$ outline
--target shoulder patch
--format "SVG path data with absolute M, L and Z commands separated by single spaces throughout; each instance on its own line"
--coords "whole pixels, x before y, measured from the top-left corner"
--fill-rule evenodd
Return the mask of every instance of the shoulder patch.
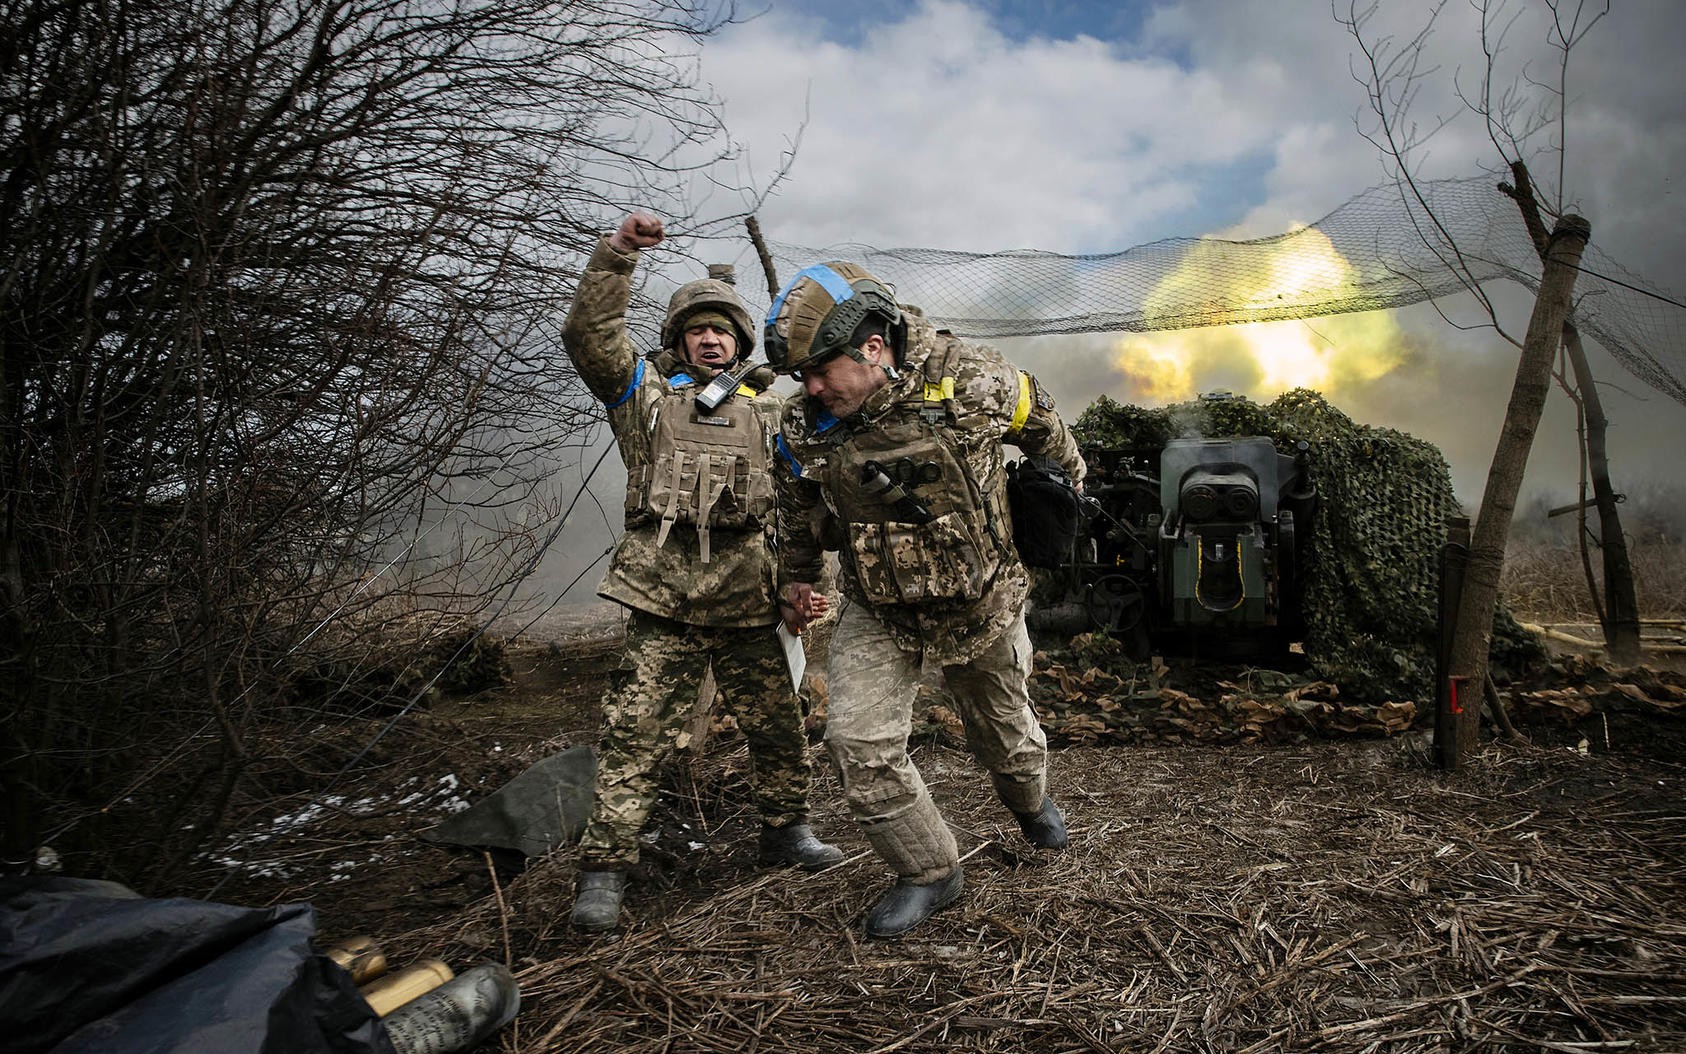
M 1053 398 L 1033 375 L 1031 381 L 1036 404 L 1041 410 L 1051 411 L 1055 409 L 1055 403 Z

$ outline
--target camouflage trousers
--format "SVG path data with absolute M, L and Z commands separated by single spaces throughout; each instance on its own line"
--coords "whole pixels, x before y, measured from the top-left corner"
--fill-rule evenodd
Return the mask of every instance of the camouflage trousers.
M 848 809 L 877 853 L 902 879 L 927 883 L 948 874 L 959 862 L 956 844 L 907 752 L 915 695 L 923 664 L 920 652 L 898 649 L 885 627 L 866 606 L 845 601 L 830 646 L 826 745 L 840 776 Z M 967 662 L 942 667 L 972 754 L 989 773 L 996 793 L 1011 810 L 1032 814 L 1041 806 L 1046 786 L 1047 741 L 1027 696 L 1033 653 L 1022 612 L 979 655 Z
M 712 663 L 719 699 L 747 740 L 754 798 L 763 823 L 778 827 L 805 820 L 811 775 L 801 711 L 774 627 L 718 628 L 695 626 L 631 609 L 622 658 L 604 705 L 592 815 L 581 842 L 581 865 L 587 869 L 624 868 L 638 862 L 639 835 L 656 801 L 656 770 L 675 750 L 677 739 L 694 712 L 702 676 Z

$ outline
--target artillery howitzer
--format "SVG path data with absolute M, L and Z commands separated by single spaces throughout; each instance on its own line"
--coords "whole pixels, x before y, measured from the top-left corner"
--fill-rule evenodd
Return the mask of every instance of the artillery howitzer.
M 1280 656 L 1297 641 L 1314 676 L 1340 685 L 1343 700 L 1375 702 L 1431 698 L 1440 620 L 1440 562 L 1449 518 L 1461 515 L 1444 457 L 1432 444 L 1394 429 L 1358 424 L 1313 392 L 1298 388 L 1264 405 L 1223 393 L 1164 408 L 1133 407 L 1100 396 L 1072 426 L 1091 469 L 1081 498 L 1067 488 L 1070 531 L 1054 555 L 1034 544 L 1057 501 L 1024 484 L 1035 459 L 1016 464 L 1015 538 L 1034 573 L 1029 622 L 1046 643 L 1081 632 L 1105 630 L 1138 656 L 1195 652 L 1202 657 L 1260 661 Z M 1536 657 L 1540 645 L 1501 607 L 1494 617 L 1492 663 L 1515 667 Z M 1234 564 L 1211 559 L 1217 542 L 1233 539 Z
M 1042 459 L 1024 459 L 1012 467 L 1019 501 L 1014 513 L 1027 563 L 1038 566 L 1029 617 L 1032 632 L 1065 637 L 1094 630 L 1114 634 L 1139 656 L 1154 652 L 1278 654 L 1303 636 L 1303 561 L 1316 500 L 1302 441 L 1286 454 L 1268 437 L 1250 436 L 1221 439 L 1172 439 L 1162 447 L 1085 448 L 1089 473 L 1083 494 L 1061 502 L 1047 477 L 1058 470 Z M 1023 541 L 1027 531 L 1052 534 L 1052 545 Z M 1050 522 L 1051 511 L 1065 519 L 1059 526 Z

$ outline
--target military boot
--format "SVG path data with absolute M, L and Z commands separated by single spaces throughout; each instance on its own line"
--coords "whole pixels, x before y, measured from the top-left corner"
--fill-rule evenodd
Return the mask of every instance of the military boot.
M 795 866 L 807 871 L 819 871 L 840 863 L 845 855 L 839 848 L 820 841 L 807 823 L 794 823 L 780 828 L 763 825 L 760 832 L 759 863 L 763 866 Z
M 963 868 L 957 864 L 951 873 L 931 883 L 915 884 L 900 880 L 874 904 L 866 916 L 865 931 L 868 937 L 885 938 L 898 936 L 912 929 L 937 911 L 957 900 L 963 888 Z
M 580 872 L 576 881 L 576 898 L 572 913 L 572 924 L 577 930 L 590 933 L 612 930 L 617 926 L 627 879 L 626 872 L 621 870 L 593 870 Z
M 1039 811 L 1029 814 L 1013 812 L 1027 840 L 1035 847 L 1048 849 L 1062 849 L 1068 845 L 1068 835 L 1065 827 L 1063 814 L 1050 797 L 1045 796 Z

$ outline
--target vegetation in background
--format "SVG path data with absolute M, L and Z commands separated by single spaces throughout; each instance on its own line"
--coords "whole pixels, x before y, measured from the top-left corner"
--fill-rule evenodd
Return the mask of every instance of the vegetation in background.
M 13 867 L 50 839 L 76 870 L 158 889 L 207 838 L 259 761 L 286 769 L 324 719 L 404 703 L 453 661 L 438 646 L 494 603 L 540 553 L 560 502 L 548 480 L 562 448 L 583 448 L 598 414 L 552 347 L 576 266 L 609 216 L 636 202 L 685 223 L 691 174 L 730 154 L 712 98 L 696 83 L 693 45 L 720 21 L 685 0 L 475 0 L 443 5 L 423 0 L 0 0 L 0 208 L 0 627 L 0 840 Z M 151 856 L 117 874 L 103 854 L 131 841 Z M 299 777 L 323 785 L 335 774 L 299 768 Z

